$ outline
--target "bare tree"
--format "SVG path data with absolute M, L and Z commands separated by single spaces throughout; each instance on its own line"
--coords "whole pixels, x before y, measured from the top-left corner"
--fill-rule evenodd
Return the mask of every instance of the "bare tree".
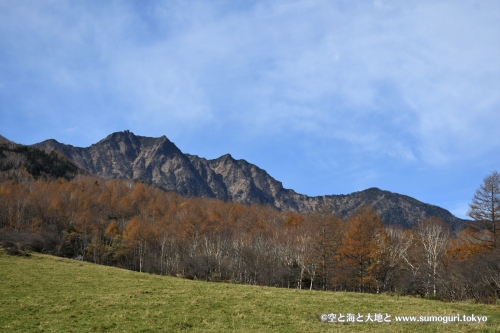
M 390 240 L 387 245 L 383 250 L 385 253 L 387 271 L 384 282 L 384 288 L 391 283 L 395 283 L 394 280 L 398 278 L 399 272 L 406 269 L 409 271 L 415 276 L 419 269 L 418 263 L 413 262 L 410 256 L 411 251 L 410 250 L 414 240 L 413 233 L 407 230 L 403 230 L 401 227 L 391 226 L 386 227 L 386 232 Z
M 421 245 L 424 251 L 423 255 L 429 278 L 428 283 L 432 284 L 433 294 L 435 297 L 436 293 L 436 283 L 438 276 L 438 269 L 443 260 L 443 257 L 449 241 L 449 230 L 440 219 L 434 218 L 430 218 L 419 225 L 416 229 L 416 234 Z
M 478 238 L 486 243 L 489 247 L 497 247 L 498 243 L 497 231 L 499 230 L 500 226 L 499 216 L 500 210 L 500 175 L 497 171 L 493 171 L 491 174 L 483 179 L 483 183 L 476 192 L 470 205 L 467 215 L 473 219 L 474 221 L 469 227 L 477 234 Z

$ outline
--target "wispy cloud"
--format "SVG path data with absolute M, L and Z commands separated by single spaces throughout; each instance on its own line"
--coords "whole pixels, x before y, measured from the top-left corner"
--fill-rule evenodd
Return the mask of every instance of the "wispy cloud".
M 13 133 L 22 126 L 36 129 L 37 136 L 59 136 L 74 144 L 93 143 L 113 130 L 133 129 L 145 135 L 189 136 L 207 132 L 232 133 L 241 141 L 286 139 L 297 147 L 305 138 L 331 155 L 325 161 L 337 160 L 336 156 L 355 169 L 360 153 L 376 160 L 388 159 L 391 163 L 412 164 L 437 169 L 474 160 L 499 150 L 500 90 L 500 3 L 492 0 L 471 2 L 441 1 L 359 1 L 293 0 L 236 2 L 224 1 L 170 1 L 134 2 L 13 1 L 0 3 L 0 131 Z M 379 178 L 380 171 L 369 171 L 370 179 Z
M 99 115 L 101 111 L 88 109 L 84 99 L 89 97 L 113 115 L 109 118 L 122 116 L 130 123 L 175 130 L 174 122 L 192 126 L 208 126 L 213 122 L 222 122 L 236 127 L 240 121 L 254 125 L 253 130 L 272 136 L 285 130 L 330 137 L 408 159 L 418 159 L 435 164 L 450 162 L 461 156 L 462 145 L 468 148 L 467 156 L 476 154 L 470 148 L 493 134 L 499 143 L 499 134 L 485 132 L 493 120 L 498 120 L 500 66 L 498 61 L 500 25 L 497 2 L 484 2 L 479 10 L 469 4 L 450 2 L 400 2 L 384 1 L 355 3 L 320 1 L 298 1 L 256 2 L 242 10 L 226 2 L 184 2 L 166 1 L 140 9 L 131 2 L 107 4 L 91 3 L 86 4 L 33 2 L 4 3 L 1 31 L 4 67 L 11 66 L 21 74 L 15 78 L 19 86 L 31 83 L 35 99 L 49 91 L 64 102 L 67 96 L 78 105 L 72 106 Z

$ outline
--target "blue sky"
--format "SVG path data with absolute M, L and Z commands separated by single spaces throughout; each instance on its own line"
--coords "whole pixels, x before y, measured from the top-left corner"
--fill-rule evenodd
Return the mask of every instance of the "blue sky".
M 138 135 L 159 137 L 164 134 L 184 152 L 214 159 L 226 153 L 258 165 L 287 187 L 308 195 L 345 194 L 373 187 L 408 195 L 422 201 L 444 207 L 459 217 L 464 217 L 473 195 L 485 176 L 500 167 L 500 1 L 490 1 L 410 1 L 315 1 L 238 1 L 234 0 L 194 1 L 44 1 L 2 0 L 0 4 L 0 134 L 18 143 L 31 144 L 50 138 L 84 148 L 113 132 L 127 129 Z

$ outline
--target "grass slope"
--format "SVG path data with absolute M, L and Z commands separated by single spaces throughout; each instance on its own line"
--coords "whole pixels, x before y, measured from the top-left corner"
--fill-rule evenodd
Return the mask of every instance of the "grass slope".
M 0 250 L 0 332 L 341 332 L 500 332 L 500 306 L 459 303 L 450 304 L 410 297 L 294 290 L 240 285 L 208 283 L 146 274 L 34 253 L 31 257 L 12 257 Z M 487 323 L 403 323 L 394 321 L 395 315 L 453 315 L 473 314 L 488 317 Z M 317 319 L 321 313 L 373 313 L 392 314 L 392 323 L 322 323 Z

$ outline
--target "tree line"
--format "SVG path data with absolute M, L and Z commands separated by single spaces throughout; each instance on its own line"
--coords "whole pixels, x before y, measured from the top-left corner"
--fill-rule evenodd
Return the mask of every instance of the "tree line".
M 362 207 L 345 220 L 332 215 L 328 207 L 322 207 L 318 212 L 303 214 L 281 211 L 262 205 L 247 205 L 208 198 L 189 198 L 173 193 L 167 193 L 141 183 L 124 180 L 107 180 L 82 174 L 72 180 L 31 180 L 27 177 L 3 178 L 0 184 L 0 239 L 3 244 L 137 271 L 209 281 L 239 283 L 291 288 L 372 293 L 386 292 L 437 298 L 449 301 L 471 299 L 481 302 L 495 302 L 500 296 L 500 252 L 498 244 L 496 212 L 487 216 L 484 212 L 493 206 L 486 204 L 492 189 L 478 190 L 468 213 L 476 222 L 458 234 L 452 234 L 448 225 L 436 218 L 426 219 L 411 229 L 385 225 L 371 207 Z

